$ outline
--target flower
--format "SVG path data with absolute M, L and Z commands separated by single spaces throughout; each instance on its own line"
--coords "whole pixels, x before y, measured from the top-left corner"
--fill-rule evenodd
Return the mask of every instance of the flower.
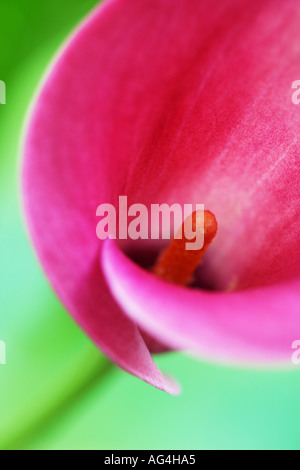
M 212 5 L 208 0 L 111 0 L 96 9 L 72 37 L 47 76 L 34 108 L 27 135 L 23 176 L 26 211 L 33 240 L 43 266 L 55 290 L 70 313 L 103 352 L 124 369 L 163 390 L 176 394 L 177 386 L 159 372 L 150 353 L 162 348 L 191 351 L 207 359 L 225 362 L 262 363 L 291 361 L 291 343 L 300 336 L 300 263 L 299 137 L 300 111 L 291 101 L 291 85 L 299 74 L 300 44 L 300 10 L 297 0 L 219 0 Z M 136 263 L 112 239 L 100 243 L 95 234 L 95 209 L 102 202 L 115 203 L 120 194 L 126 194 L 131 201 L 148 205 L 155 202 L 204 203 L 218 218 L 219 232 L 198 273 L 198 289 L 176 286 L 159 279 Z

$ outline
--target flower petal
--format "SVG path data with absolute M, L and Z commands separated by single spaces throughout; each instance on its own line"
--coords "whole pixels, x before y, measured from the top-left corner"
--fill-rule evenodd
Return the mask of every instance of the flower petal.
M 116 203 L 118 195 L 127 194 L 132 202 L 148 203 L 176 201 L 205 203 L 216 213 L 221 228 L 219 238 L 211 252 L 210 266 L 220 288 L 236 282 L 241 286 L 251 286 L 257 278 L 261 284 L 297 274 L 300 259 L 299 236 L 298 137 L 296 131 L 300 116 L 290 100 L 290 86 L 297 72 L 299 53 L 299 12 L 297 0 L 249 1 L 230 0 L 215 2 L 213 9 L 210 1 L 187 0 L 112 0 L 96 11 L 76 33 L 55 64 L 37 101 L 27 137 L 24 181 L 27 213 L 36 248 L 52 284 L 69 311 L 102 350 L 124 368 L 161 388 L 169 387 L 158 373 L 138 329 L 112 300 L 105 286 L 98 262 L 102 247 L 95 235 L 95 210 L 102 201 Z M 275 233 L 279 234 L 277 254 L 268 249 Z M 263 219 L 267 222 L 256 231 L 254 222 Z M 289 220 L 289 234 L 285 237 L 286 220 Z M 261 260 L 259 275 L 256 271 L 257 260 Z
M 81 65 L 77 77 L 73 77 L 73 72 L 86 56 L 86 51 L 95 48 L 100 44 L 105 56 L 109 49 L 102 37 L 102 30 L 112 25 L 105 16 L 109 6 L 100 11 L 96 10 L 95 14 L 75 36 L 51 72 L 35 105 L 26 140 L 23 174 L 26 213 L 32 237 L 41 261 L 55 291 L 78 323 L 94 341 L 102 351 L 122 368 L 157 387 L 170 393 L 178 393 L 178 386 L 171 380 L 163 376 L 157 368 L 137 326 L 126 317 L 108 292 L 98 261 L 101 245 L 95 234 L 96 222 L 95 214 L 98 204 L 109 196 L 106 176 L 103 172 L 103 159 L 99 158 L 101 139 L 89 123 L 99 123 L 93 115 L 100 103 L 94 100 L 99 86 L 93 58 L 89 56 L 90 66 L 89 74 Z M 92 92 L 88 96 L 82 97 L 82 77 L 95 83 L 86 88 Z
M 300 318 L 299 314 L 300 294 L 300 280 L 280 285 L 232 293 L 213 293 L 196 289 L 186 289 L 160 280 L 131 261 L 118 247 L 114 241 L 106 240 L 102 260 L 103 268 L 113 294 L 129 317 L 148 332 L 173 349 L 183 349 L 198 353 L 202 357 L 223 362 L 233 362 L 237 363 L 245 361 L 252 363 L 262 362 L 291 362 L 292 343 L 300 336 Z

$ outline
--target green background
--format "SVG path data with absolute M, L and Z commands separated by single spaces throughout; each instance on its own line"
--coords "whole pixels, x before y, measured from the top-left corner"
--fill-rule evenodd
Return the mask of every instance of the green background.
M 248 371 L 208 365 L 178 354 L 169 354 L 156 359 L 159 366 L 178 378 L 184 388 L 180 397 L 172 397 L 159 391 L 118 369 L 99 352 L 73 322 L 53 294 L 38 264 L 24 227 L 20 187 L 20 138 L 25 115 L 32 96 L 44 71 L 56 50 L 72 29 L 97 2 L 78 0 L 0 0 L 0 79 L 7 83 L 7 105 L 0 105 L 0 205 L 1 213 L 0 250 L 0 339 L 7 343 L 7 365 L 0 365 L 0 449 L 8 449 L 231 449 L 300 449 L 300 368 L 294 367 L 287 371 Z

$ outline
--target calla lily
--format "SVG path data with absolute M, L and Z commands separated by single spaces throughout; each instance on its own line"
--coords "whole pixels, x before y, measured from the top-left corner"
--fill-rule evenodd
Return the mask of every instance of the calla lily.
M 44 268 L 55 290 L 70 313 L 103 352 L 124 369 L 163 390 L 176 394 L 177 386 L 161 374 L 150 353 L 163 349 L 188 350 L 209 360 L 236 363 L 267 363 L 290 362 L 292 342 L 300 336 L 300 236 L 299 139 L 300 109 L 291 102 L 291 86 L 299 74 L 300 46 L 300 9 L 297 0 L 219 0 L 212 5 L 208 0 L 112 0 L 95 10 L 73 35 L 47 76 L 34 108 L 27 135 L 23 178 L 27 215 L 34 243 Z M 95 234 L 97 206 L 103 202 L 116 204 L 120 194 L 126 194 L 132 203 L 203 203 L 217 216 L 219 231 L 198 272 L 195 288 L 176 286 L 159 279 L 141 266 L 146 255 L 141 253 L 134 262 L 114 240 L 99 241 Z

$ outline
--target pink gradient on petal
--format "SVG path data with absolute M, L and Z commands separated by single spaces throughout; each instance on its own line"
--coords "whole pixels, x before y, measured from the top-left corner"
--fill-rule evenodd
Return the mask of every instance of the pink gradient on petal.
M 131 261 L 112 240 L 106 240 L 103 252 L 102 265 L 112 293 L 129 317 L 140 326 L 171 348 L 196 352 L 202 357 L 220 362 L 243 363 L 241 362 L 257 363 L 280 362 L 289 363 L 291 359 L 291 346 L 295 338 L 300 337 L 300 317 L 299 313 L 300 297 L 300 280 L 258 289 L 229 293 L 212 293 L 198 289 L 186 289 L 160 280 Z
M 112 246 L 105 253 L 105 273 L 118 301 L 109 293 L 99 261 L 103 245 L 96 237 L 96 207 L 102 203 L 116 203 L 120 194 L 128 195 L 129 204 L 138 202 L 148 204 L 160 202 L 203 203 L 216 214 L 220 228 L 218 236 L 207 257 L 202 273 L 219 289 L 254 287 L 299 277 L 300 255 L 299 138 L 300 112 L 291 102 L 290 86 L 297 76 L 300 57 L 300 9 L 297 0 L 219 0 L 212 5 L 211 0 L 112 0 L 97 8 L 76 32 L 55 63 L 35 104 L 26 139 L 23 177 L 26 212 L 35 246 L 43 266 L 55 290 L 71 314 L 102 351 L 127 371 L 164 390 L 175 391 L 172 384 L 161 375 L 152 359 L 146 343 L 158 349 L 157 340 L 173 347 L 199 348 L 203 341 L 203 353 L 213 356 L 216 346 L 226 359 L 235 358 L 241 348 L 240 358 L 280 358 L 285 355 L 285 345 L 293 331 L 298 332 L 299 316 L 296 312 L 298 281 L 251 292 L 231 295 L 186 291 L 162 283 L 131 263 Z M 173 316 L 166 309 L 158 319 L 160 302 L 171 303 L 170 292 L 179 297 Z M 141 296 L 147 279 L 153 300 L 145 305 Z M 180 310 L 189 320 L 180 332 Z M 144 327 L 155 339 L 144 338 L 139 327 Z M 129 279 L 120 279 L 119 268 Z M 210 319 L 211 305 L 216 307 Z M 210 344 L 210 340 L 218 341 L 220 345 Z M 198 298 L 201 310 L 196 312 Z M 128 292 L 123 290 L 128 281 Z

